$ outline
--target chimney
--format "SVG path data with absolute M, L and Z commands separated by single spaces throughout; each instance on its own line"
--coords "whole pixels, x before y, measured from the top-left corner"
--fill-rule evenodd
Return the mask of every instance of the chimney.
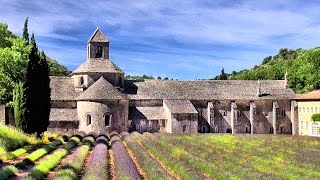
M 287 70 L 285 74 L 284 81 L 285 81 L 284 84 L 285 89 L 288 89 L 288 78 L 287 80 L 288 76 Z
M 258 82 L 257 92 L 257 96 L 260 97 L 261 95 L 261 83 L 259 79 L 258 81 L 257 84 Z

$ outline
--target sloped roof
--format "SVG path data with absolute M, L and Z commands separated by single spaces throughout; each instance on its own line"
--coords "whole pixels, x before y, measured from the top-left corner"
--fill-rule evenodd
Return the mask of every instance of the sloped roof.
M 89 39 L 88 42 L 88 43 L 93 42 L 107 42 L 109 41 L 107 37 L 103 34 L 101 30 L 97 27 L 97 28 Z
M 193 105 L 190 101 L 191 100 L 164 100 L 164 102 L 167 106 L 171 113 L 176 114 L 194 114 L 198 113 L 194 106 Z
M 295 99 L 300 100 L 320 100 L 320 90 L 316 90 L 303 94 L 297 94 Z
M 124 95 L 116 89 L 115 88 L 115 87 L 102 77 L 93 84 L 86 90 L 79 95 L 76 99 L 77 100 L 118 100 L 127 98 Z
M 98 59 L 92 58 L 87 60 L 78 67 L 72 74 L 76 74 L 89 73 L 124 73 L 119 67 L 110 60 L 108 59 Z
M 164 111 L 162 106 L 158 106 L 160 107 L 133 107 L 129 109 L 129 119 L 133 120 L 142 119 L 155 120 L 166 119 L 165 116 Z
M 77 109 L 63 108 L 51 108 L 50 111 L 49 121 L 78 121 Z
M 257 94 L 258 85 L 258 81 L 248 80 L 212 80 L 190 81 L 162 80 L 148 80 L 141 82 L 129 81 L 125 81 L 126 91 L 129 99 L 181 99 L 197 100 L 212 99 L 220 100 L 225 99 L 229 100 L 242 99 L 254 100 L 257 99 L 293 99 L 295 95 L 291 88 L 285 89 L 285 80 L 266 80 L 260 81 L 261 86 L 261 90 L 262 96 L 258 97 Z
M 51 100 L 55 101 L 56 100 L 64 100 L 66 101 L 71 100 L 75 100 L 75 98 L 80 94 L 76 92 L 74 86 L 74 82 L 73 78 L 69 77 L 64 77 L 50 76 L 50 80 L 51 96 Z

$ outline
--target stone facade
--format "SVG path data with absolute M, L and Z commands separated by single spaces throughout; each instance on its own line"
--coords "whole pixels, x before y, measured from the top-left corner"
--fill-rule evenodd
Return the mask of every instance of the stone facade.
M 5 124 L 5 118 L 6 120 L 5 113 L 5 106 L 4 105 L 0 105 L 0 122 L 1 124 Z
M 295 94 L 287 85 L 287 79 L 283 80 L 249 81 L 179 81 L 171 80 L 165 81 L 157 80 L 135 81 L 124 81 L 124 72 L 109 59 L 109 40 L 98 28 L 88 41 L 86 61 L 82 64 L 68 77 L 51 77 L 51 95 L 52 103 L 49 130 L 67 130 L 93 132 L 127 131 L 181 133 L 218 133 L 285 134 L 295 134 L 297 130 L 297 108 L 294 100 Z

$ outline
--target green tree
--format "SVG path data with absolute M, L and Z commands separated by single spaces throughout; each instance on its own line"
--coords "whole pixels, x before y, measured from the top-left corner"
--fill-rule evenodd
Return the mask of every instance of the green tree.
M 222 68 L 221 73 L 219 79 L 220 80 L 227 80 L 227 76 L 224 71 L 224 68 Z
M 262 65 L 265 64 L 269 63 L 272 59 L 272 56 L 268 56 L 264 58 L 262 62 Z
M 26 105 L 27 109 L 26 118 L 27 125 L 28 127 L 27 132 L 30 133 L 38 132 L 38 127 L 40 122 L 40 104 L 41 106 L 40 100 L 41 96 L 39 96 L 41 93 L 40 89 L 41 89 L 40 83 L 41 81 L 39 79 L 41 75 L 40 68 L 40 57 L 38 53 L 38 50 L 35 39 L 34 34 L 33 33 L 31 39 L 31 44 L 32 48 L 30 53 L 29 56 L 29 60 L 27 68 L 25 85 L 26 101 Z
M 8 30 L 8 25 L 3 23 L 0 23 L 0 48 L 11 47 L 11 41 L 8 39 L 11 38 L 15 37 L 12 33 L 12 32 Z
M 19 82 L 14 85 L 13 99 L 14 115 L 15 123 L 16 127 L 24 131 L 25 132 L 27 132 L 27 123 L 25 118 L 26 112 L 26 99 L 24 88 L 24 83 L 20 82 Z
M 18 38 L 8 37 L 10 38 L 7 38 L 11 45 L 10 47 L 0 48 L 0 102 L 5 104 L 10 102 L 12 100 L 12 96 L 13 90 L 15 83 L 19 82 L 19 81 L 23 82 L 25 79 L 26 68 L 28 61 L 28 54 L 30 53 L 31 47 L 31 46 L 26 45 L 26 41 L 25 40 L 21 38 L 16 37 Z
M 49 118 L 51 105 L 50 92 L 51 92 L 50 87 L 50 81 L 49 74 L 50 72 L 44 51 L 42 51 L 40 57 L 40 74 L 39 78 L 40 86 L 40 98 L 38 98 L 40 101 L 40 107 L 39 114 L 40 112 L 39 126 L 37 130 L 37 133 L 40 134 L 45 131 L 46 131 L 49 124 Z
M 27 43 L 27 46 L 29 44 L 29 40 L 28 25 L 28 17 L 27 17 L 24 23 L 23 34 L 23 39 L 25 39 Z

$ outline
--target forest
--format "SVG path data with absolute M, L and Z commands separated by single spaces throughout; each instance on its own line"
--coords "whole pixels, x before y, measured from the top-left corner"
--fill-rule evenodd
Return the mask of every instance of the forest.
M 250 69 L 245 69 L 238 72 L 234 71 L 231 73 L 225 73 L 222 68 L 221 74 L 212 79 L 219 80 L 227 79 L 230 80 L 279 80 L 284 79 L 284 75 L 287 71 L 288 75 L 288 79 L 289 87 L 293 89 L 297 93 L 302 93 L 311 91 L 320 88 L 320 47 L 315 48 L 306 50 L 300 48 L 296 50 L 289 49 L 285 48 L 280 49 L 278 54 L 271 56 L 265 57 L 260 65 L 257 65 Z

